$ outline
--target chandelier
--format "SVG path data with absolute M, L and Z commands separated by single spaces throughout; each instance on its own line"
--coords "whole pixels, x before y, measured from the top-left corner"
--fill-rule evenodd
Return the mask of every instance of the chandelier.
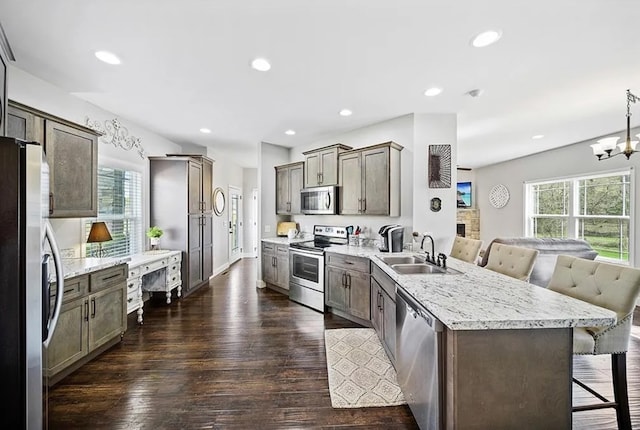
M 592 144 L 593 153 L 599 160 L 606 159 L 622 154 L 624 154 L 628 160 L 632 154 L 639 151 L 635 149 L 638 142 L 637 140 L 632 141 L 630 137 L 630 117 L 631 119 L 630 107 L 631 103 L 635 103 L 640 101 L 640 97 L 633 95 L 628 88 L 627 91 L 627 111 L 626 115 L 627 121 L 626 138 L 626 142 L 617 143 L 619 137 L 609 137 L 598 140 L 596 144 Z M 620 152 L 618 152 L 612 155 L 612 151 L 618 146 Z M 640 138 L 640 134 L 635 135 Z M 602 157 L 606 154 L 605 158 Z

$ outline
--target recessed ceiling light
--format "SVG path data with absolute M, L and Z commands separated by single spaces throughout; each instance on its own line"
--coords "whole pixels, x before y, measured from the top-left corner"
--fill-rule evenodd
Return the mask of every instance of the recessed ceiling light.
M 296 134 L 297 133 L 293 130 L 289 129 L 290 130 L 285 131 L 285 135 L 286 134 L 291 136 Z
M 531 136 L 533 137 L 531 138 L 535 140 L 544 138 L 544 135 L 540 134 L 538 135 Z
M 100 60 L 108 64 L 115 65 L 121 64 L 121 60 L 114 54 L 110 52 L 106 51 L 95 51 L 95 56 Z
M 471 44 L 475 47 L 485 47 L 490 45 L 496 42 L 501 38 L 502 34 L 501 30 L 489 30 L 479 34 L 473 38 Z
M 199 131 L 203 133 L 207 134 L 211 133 L 211 130 L 207 128 L 200 128 L 200 130 Z
M 352 111 L 348 109 L 343 109 L 338 113 L 342 116 L 348 116 L 352 115 Z
M 259 71 L 266 71 L 270 70 L 271 66 L 269 62 L 266 59 L 262 58 L 255 58 L 251 63 L 251 67 Z
M 430 97 L 438 95 L 442 92 L 442 90 L 441 88 L 433 87 L 428 89 L 424 92 L 425 97 L 426 96 L 428 96 Z

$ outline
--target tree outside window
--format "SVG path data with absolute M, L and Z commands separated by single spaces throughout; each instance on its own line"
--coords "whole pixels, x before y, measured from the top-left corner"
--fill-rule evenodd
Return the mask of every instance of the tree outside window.
M 570 237 L 584 239 L 599 253 L 599 258 L 629 263 L 629 244 L 631 196 L 631 174 L 629 170 L 609 174 L 526 184 L 526 218 L 527 236 L 536 237 Z

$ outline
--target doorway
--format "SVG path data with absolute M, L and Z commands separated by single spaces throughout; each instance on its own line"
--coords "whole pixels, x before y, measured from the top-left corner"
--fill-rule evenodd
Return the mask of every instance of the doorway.
M 242 213 L 242 193 L 241 189 L 233 186 L 229 186 L 229 209 L 228 213 L 229 219 L 229 264 L 231 265 L 240 259 L 242 254 L 242 228 L 243 224 Z

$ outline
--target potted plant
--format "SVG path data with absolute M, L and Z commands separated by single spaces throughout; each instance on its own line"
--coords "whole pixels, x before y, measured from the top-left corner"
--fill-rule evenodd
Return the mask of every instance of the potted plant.
M 158 249 L 159 245 L 160 238 L 163 234 L 163 230 L 156 226 L 152 226 L 147 230 L 146 234 L 150 239 L 151 249 Z

